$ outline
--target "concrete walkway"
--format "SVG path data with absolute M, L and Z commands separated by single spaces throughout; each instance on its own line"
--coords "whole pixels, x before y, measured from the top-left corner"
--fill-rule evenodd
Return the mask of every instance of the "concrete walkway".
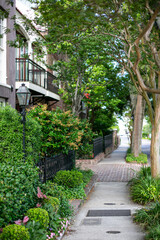
M 141 230 L 137 225 L 133 223 L 131 215 L 135 212 L 135 210 L 142 207 L 136 204 L 135 204 L 130 200 L 129 196 L 129 192 L 127 184 L 128 180 L 135 174 L 135 172 L 142 166 L 138 164 L 126 164 L 124 159 L 128 145 L 125 137 L 124 137 L 120 146 L 117 150 L 113 152 L 110 156 L 94 166 L 90 166 L 98 175 L 98 181 L 100 181 L 96 183 L 94 190 L 90 194 L 88 199 L 80 209 L 78 213 L 75 218 L 74 222 L 67 233 L 64 235 L 63 240 L 131 240 L 144 240 L 144 234 Z M 130 169 L 132 167 L 134 171 Z

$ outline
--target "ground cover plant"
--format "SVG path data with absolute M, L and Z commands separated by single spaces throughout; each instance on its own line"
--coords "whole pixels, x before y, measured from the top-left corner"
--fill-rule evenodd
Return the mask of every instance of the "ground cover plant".
M 150 203 L 148 202 L 159 200 L 160 186 L 160 179 L 158 178 L 153 178 L 151 175 L 151 171 L 150 167 L 142 167 L 140 171 L 140 172 L 137 173 L 136 177 L 135 177 L 129 182 L 130 188 L 130 192 L 132 200 L 137 203 L 143 204 Z
M 131 150 L 130 147 L 127 151 L 126 160 L 126 162 L 133 163 L 131 162 L 135 163 L 133 162 L 140 163 L 144 164 L 148 162 L 147 157 L 147 155 L 143 153 L 139 154 L 138 158 L 137 156 L 136 158 L 132 152 L 131 154 Z
M 151 168 L 149 167 L 142 167 L 141 169 L 133 179 L 129 182 L 130 188 L 131 198 L 132 196 L 133 201 L 141 204 L 145 204 L 145 207 L 139 210 L 134 214 L 133 218 L 135 222 L 140 224 L 147 233 L 145 239 L 152 240 L 159 240 L 160 238 L 160 198 L 159 200 L 160 194 L 160 179 L 158 178 L 153 178 L 151 175 Z
M 140 224 L 143 228 L 143 229 L 147 231 L 146 238 L 146 239 L 151 240 L 159 240 L 160 238 L 160 204 L 157 200 L 157 202 L 151 204 L 146 207 L 139 210 L 138 210 L 134 216 L 134 220 L 135 222 Z

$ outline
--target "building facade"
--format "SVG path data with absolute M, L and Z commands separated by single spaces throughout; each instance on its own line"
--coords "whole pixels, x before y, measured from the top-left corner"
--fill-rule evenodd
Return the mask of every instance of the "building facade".
M 51 72 L 47 70 L 46 66 L 42 62 L 47 63 L 47 49 L 37 46 L 46 53 L 44 56 L 43 61 L 39 61 L 36 59 L 35 48 L 37 47 L 36 43 L 36 39 L 44 38 L 41 30 L 37 29 L 34 25 L 30 28 L 26 28 L 26 25 L 23 20 L 23 17 L 30 17 L 34 12 L 31 8 L 30 2 L 26 0 L 12 0 L 8 1 L 4 0 L 0 0 L 0 10 L 3 14 L 0 13 L 0 77 L 0 105 L 2 106 L 8 103 L 14 108 L 19 109 L 18 102 L 16 96 L 16 92 L 23 82 L 27 86 L 31 93 L 30 106 L 35 105 L 38 103 L 44 104 L 44 103 L 48 104 L 50 109 L 60 100 L 58 93 L 58 87 L 52 82 L 56 78 Z M 7 41 L 13 41 L 18 37 L 22 43 L 17 42 L 17 48 L 8 46 Z M 14 19 L 16 20 L 16 24 L 18 27 L 14 29 Z M 5 33 L 7 28 L 10 32 Z M 5 14 L 5 17 L 1 16 Z M 13 16 L 17 18 L 13 19 Z
M 23 82 L 27 86 L 31 93 L 30 105 L 35 105 L 38 103 L 47 104 L 49 107 L 49 109 L 52 109 L 53 105 L 57 103 L 60 99 L 58 92 L 58 88 L 53 82 L 56 77 L 52 73 L 48 71 L 44 63 L 47 63 L 47 49 L 44 47 L 38 46 L 36 40 L 39 39 L 43 39 L 44 37 L 43 33 L 43 29 L 34 25 L 30 26 L 26 25 L 23 20 L 23 16 L 27 17 L 29 16 L 31 21 L 32 14 L 34 18 L 34 11 L 31 7 L 29 2 L 25 0 L 17 0 L 16 9 L 16 22 L 18 26 L 16 33 L 23 43 L 20 47 L 16 49 L 16 91 Z M 38 61 L 36 57 L 36 51 L 38 47 L 38 51 L 42 51 L 45 53 L 41 61 Z M 16 101 L 16 105 L 18 109 L 18 101 Z
M 0 36 L 1 34 L 0 43 L 0 106 L 5 106 L 8 102 L 14 109 L 15 105 L 15 75 L 16 71 L 15 66 L 15 48 L 11 47 L 10 48 L 6 41 L 10 41 L 15 39 L 16 35 L 16 33 L 14 29 L 14 23 L 13 19 L 11 19 L 14 15 L 15 17 L 16 9 L 15 1 L 11 1 L 1 0 L 0 3 L 0 8 L 1 12 L 0 17 Z M 6 33 L 5 34 L 6 29 L 10 29 L 10 32 Z M 2 13 L 7 13 L 3 15 Z M 2 16 L 6 15 L 6 17 Z

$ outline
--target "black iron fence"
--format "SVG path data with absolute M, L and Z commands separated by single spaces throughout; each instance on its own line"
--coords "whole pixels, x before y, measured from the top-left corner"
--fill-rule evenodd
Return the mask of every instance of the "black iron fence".
M 74 167 L 75 163 L 75 151 L 69 151 L 67 155 L 62 153 L 54 156 L 52 157 L 46 157 L 39 159 L 39 161 L 37 165 L 39 167 L 40 177 L 40 181 L 44 183 L 45 182 L 50 179 L 52 179 L 59 170 L 70 170 Z M 113 133 L 103 137 L 99 137 L 93 140 L 93 150 L 94 158 L 99 154 L 105 151 L 106 148 L 112 146 L 113 144 Z
M 108 147 L 112 145 L 113 143 L 113 133 L 110 134 L 105 136 L 104 137 L 104 150 Z
M 95 158 L 98 154 L 99 154 L 103 152 L 103 137 L 99 137 L 93 140 L 93 152 Z
M 110 134 L 103 137 L 99 137 L 93 140 L 93 150 L 94 158 L 99 154 L 105 151 L 106 148 L 112 146 L 113 142 L 113 133 Z
M 40 181 L 44 183 L 45 182 L 50 179 L 52 179 L 59 170 L 70 170 L 74 167 L 75 161 L 75 151 L 69 151 L 67 155 L 62 153 L 54 156 L 52 157 L 47 157 L 40 159 L 37 165 L 39 167 L 40 177 Z

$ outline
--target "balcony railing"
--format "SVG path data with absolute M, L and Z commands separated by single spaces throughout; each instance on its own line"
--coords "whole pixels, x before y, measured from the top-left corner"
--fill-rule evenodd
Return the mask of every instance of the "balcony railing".
M 50 73 L 33 61 L 29 59 L 21 58 L 16 58 L 16 81 L 29 82 L 30 82 L 44 88 L 45 89 L 57 94 L 58 94 L 58 87 L 54 86 L 53 83 L 52 83 L 55 78 L 55 76 Z

